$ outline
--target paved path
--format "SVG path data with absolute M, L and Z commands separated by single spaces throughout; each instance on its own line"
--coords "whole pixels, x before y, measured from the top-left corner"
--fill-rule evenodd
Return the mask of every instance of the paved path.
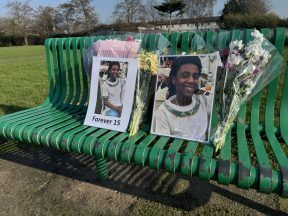
M 194 178 L 189 178 L 179 175 L 175 176 L 162 171 L 156 171 L 141 167 L 113 162 L 109 162 L 110 178 L 106 183 L 101 184 L 96 181 L 95 166 L 94 160 L 87 156 L 68 153 L 62 153 L 46 148 L 29 146 L 13 142 L 0 142 L 0 216 L 33 215 L 132 215 L 233 215 L 285 215 L 288 211 L 288 201 L 281 199 L 275 195 L 267 195 L 258 193 L 254 190 L 241 190 L 233 186 L 221 186 L 213 182 L 211 184 Z

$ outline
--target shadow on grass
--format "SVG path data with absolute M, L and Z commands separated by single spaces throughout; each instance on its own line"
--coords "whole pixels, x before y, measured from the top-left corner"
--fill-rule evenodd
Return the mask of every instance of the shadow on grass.
M 262 213 L 267 215 L 285 215 L 285 212 L 276 210 L 266 205 L 257 202 L 246 197 L 205 181 L 202 181 L 197 178 L 190 178 L 186 176 L 170 174 L 164 171 L 157 171 L 149 169 L 150 168 L 110 161 L 108 164 L 110 176 L 108 181 L 100 184 L 97 180 L 95 161 L 92 157 L 81 154 L 61 152 L 45 147 L 26 144 L 13 141 L 4 141 L 3 138 L 0 142 L 0 158 L 6 160 L 53 173 L 81 181 L 108 188 L 112 190 L 119 191 L 134 196 L 140 197 L 145 199 L 188 211 L 204 205 L 208 203 L 211 197 L 212 193 L 217 193 L 224 197 Z M 179 187 L 179 180 L 187 182 L 187 187 Z
M 8 114 L 20 111 L 25 109 L 29 109 L 26 107 L 21 107 L 13 105 L 0 104 L 0 110 L 1 110 L 6 114 Z

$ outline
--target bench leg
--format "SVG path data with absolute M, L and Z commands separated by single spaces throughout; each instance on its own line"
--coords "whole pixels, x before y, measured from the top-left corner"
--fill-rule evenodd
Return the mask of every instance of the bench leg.
M 98 181 L 103 182 L 106 180 L 107 180 L 108 176 L 107 162 L 106 159 L 102 158 L 96 158 L 96 162 L 97 176 Z

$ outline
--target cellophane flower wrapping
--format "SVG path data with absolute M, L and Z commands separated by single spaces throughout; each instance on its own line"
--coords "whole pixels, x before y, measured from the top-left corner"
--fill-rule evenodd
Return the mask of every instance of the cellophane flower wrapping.
M 197 33 L 196 32 L 191 41 L 191 47 L 192 53 L 199 54 L 207 54 L 207 46 L 205 41 L 203 37 Z
M 134 40 L 139 36 L 131 33 L 126 35 L 120 36 L 113 36 L 109 37 L 107 36 L 105 40 L 101 39 L 102 40 L 98 40 L 90 45 L 86 50 L 85 48 L 83 60 L 85 70 L 89 77 L 90 79 L 91 75 L 92 69 L 93 56 L 105 57 L 122 58 L 136 58 L 140 50 L 141 42 L 141 40 Z
M 286 65 L 281 54 L 277 51 L 275 46 L 268 41 L 258 30 L 254 30 L 251 34 L 253 38 L 246 46 L 241 40 L 232 41 L 229 46 L 229 54 L 225 66 L 225 71 L 224 90 L 221 107 L 221 115 L 214 138 L 214 144 L 217 151 L 223 147 L 227 134 L 231 128 L 239 110 L 242 104 L 250 99 L 265 87 L 270 82 L 278 76 L 284 70 Z

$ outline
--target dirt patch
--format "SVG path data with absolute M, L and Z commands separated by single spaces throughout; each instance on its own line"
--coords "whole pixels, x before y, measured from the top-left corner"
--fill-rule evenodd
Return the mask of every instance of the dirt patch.
M 21 144 L 14 142 L 5 142 L 0 145 L 0 215 L 103 215 L 222 215 L 285 215 L 287 211 L 287 202 L 275 195 L 267 195 L 258 193 L 254 190 L 241 190 L 234 186 L 221 186 L 214 182 L 209 183 L 195 178 L 190 178 L 180 175 L 173 175 L 163 171 L 156 171 L 146 168 L 114 162 L 109 162 L 109 180 L 104 183 L 97 182 L 96 169 L 94 159 L 83 155 L 68 153 L 63 153 L 46 148 Z

